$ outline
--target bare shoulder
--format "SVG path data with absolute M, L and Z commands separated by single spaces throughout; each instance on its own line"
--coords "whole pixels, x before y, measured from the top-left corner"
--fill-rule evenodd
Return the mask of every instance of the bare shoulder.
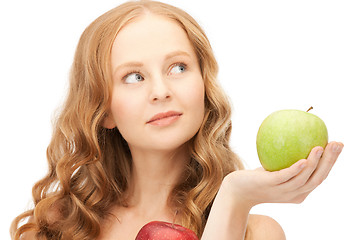
M 279 223 L 272 218 L 267 216 L 250 214 L 249 217 L 248 222 L 248 226 L 246 236 L 246 240 L 280 240 L 284 240 L 286 239 L 285 234 L 282 228 Z

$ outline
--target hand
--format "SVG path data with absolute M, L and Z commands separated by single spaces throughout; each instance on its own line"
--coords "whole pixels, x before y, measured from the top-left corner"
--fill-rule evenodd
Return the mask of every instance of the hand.
M 341 152 L 344 145 L 339 142 L 331 142 L 326 146 L 325 150 L 321 147 L 317 147 L 313 148 L 307 159 L 300 160 L 288 168 L 274 172 L 267 171 L 262 168 L 254 170 L 242 170 L 231 173 L 225 178 L 223 184 L 225 188 L 230 191 L 236 200 L 251 207 L 261 203 L 302 203 L 310 193 L 325 180 Z

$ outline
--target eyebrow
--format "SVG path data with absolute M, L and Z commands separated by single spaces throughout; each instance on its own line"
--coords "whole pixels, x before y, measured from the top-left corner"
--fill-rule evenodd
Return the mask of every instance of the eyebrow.
M 114 73 L 116 73 L 119 69 L 124 68 L 132 68 L 130 67 L 138 68 L 142 67 L 144 64 L 141 62 L 134 61 L 130 62 L 127 62 L 120 65 L 116 67 Z M 191 55 L 187 52 L 179 50 L 180 51 L 175 51 L 170 53 L 165 56 L 164 61 L 166 61 L 172 58 L 179 56 L 183 56 L 191 58 Z
M 187 52 L 183 51 L 179 50 L 181 51 L 175 51 L 170 53 L 165 56 L 165 60 L 167 60 L 177 56 L 182 56 L 191 57 L 191 55 Z

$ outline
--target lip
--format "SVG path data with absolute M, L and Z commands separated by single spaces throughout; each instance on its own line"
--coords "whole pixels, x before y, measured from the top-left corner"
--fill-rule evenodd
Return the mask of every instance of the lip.
M 164 126 L 169 125 L 177 120 L 182 114 L 181 112 L 171 111 L 167 111 L 169 112 L 165 112 L 159 113 L 153 116 L 150 120 L 145 123 L 153 125 Z

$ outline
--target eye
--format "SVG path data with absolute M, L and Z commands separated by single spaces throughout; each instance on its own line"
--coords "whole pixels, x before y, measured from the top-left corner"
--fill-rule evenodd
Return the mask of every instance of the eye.
M 144 80 L 144 78 L 138 73 L 129 73 L 131 74 L 127 74 L 124 78 L 124 82 L 128 84 L 140 82 Z
M 170 73 L 169 73 L 170 75 L 182 73 L 186 71 L 186 65 L 182 63 L 178 63 L 178 64 L 173 65 L 171 69 L 170 68 Z

